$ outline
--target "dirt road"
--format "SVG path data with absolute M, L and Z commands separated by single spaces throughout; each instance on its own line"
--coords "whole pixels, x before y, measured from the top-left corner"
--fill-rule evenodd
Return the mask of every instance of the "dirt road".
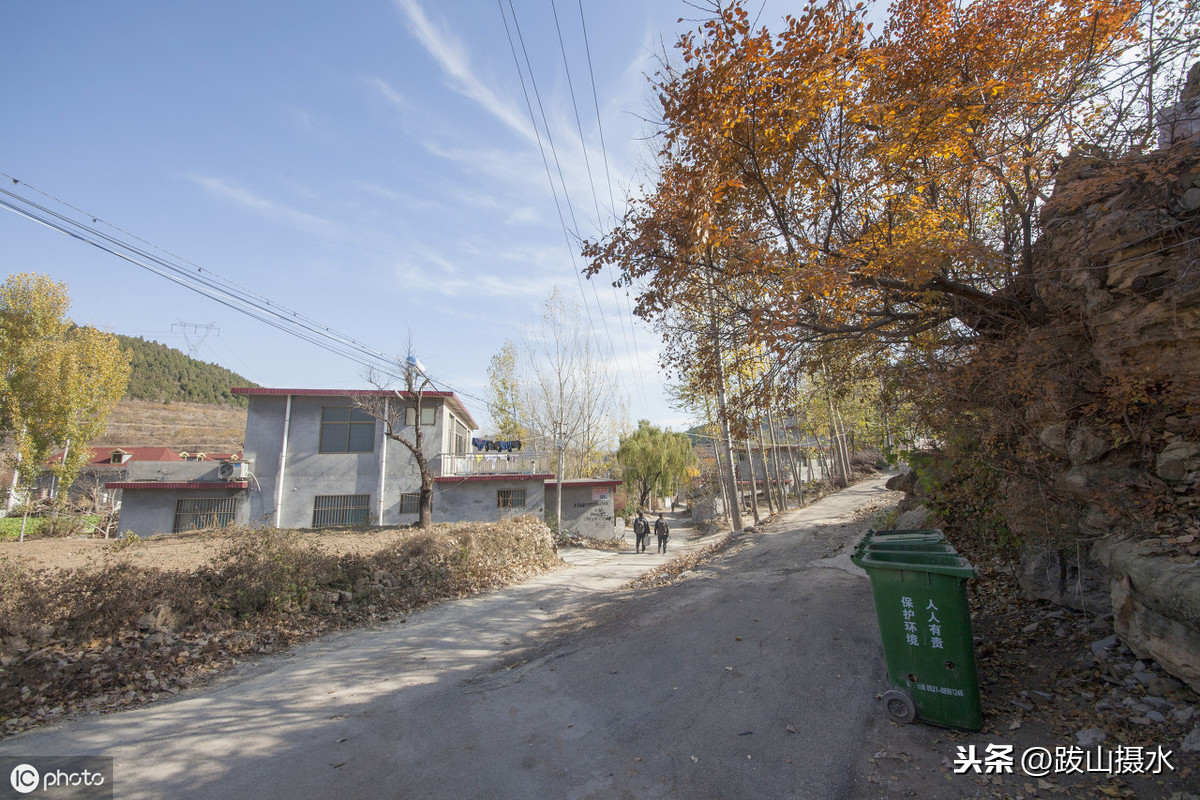
M 0 756 L 105 755 L 116 758 L 116 796 L 125 797 L 687 797 L 869 797 L 862 767 L 870 757 L 867 732 L 879 721 L 876 694 L 884 678 L 868 584 L 836 556 L 856 537 L 861 525 L 849 524 L 856 509 L 889 496 L 878 478 L 850 488 L 806 509 L 781 516 L 710 563 L 661 588 L 621 591 L 620 586 L 663 560 L 655 553 L 572 553 L 573 566 L 503 591 L 440 606 L 374 630 L 335 634 L 281 656 L 242 666 L 222 683 L 171 702 L 116 715 L 76 721 L 15 738 L 0 745 Z M 678 528 L 671 538 L 678 551 L 707 543 Z

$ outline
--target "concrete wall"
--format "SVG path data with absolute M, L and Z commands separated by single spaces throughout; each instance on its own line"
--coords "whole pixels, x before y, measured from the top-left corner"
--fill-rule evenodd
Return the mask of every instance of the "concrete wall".
M 314 501 L 317 495 L 370 495 L 370 520 L 373 524 L 394 525 L 414 522 L 416 514 L 399 514 L 400 494 L 420 492 L 420 476 L 414 459 L 402 444 L 385 438 L 383 424 L 377 422 L 374 449 L 369 453 L 319 453 L 322 407 L 353 407 L 347 397 L 294 395 L 292 401 L 283 472 L 280 526 L 286 528 L 304 528 L 312 526 Z M 275 525 L 276 500 L 279 489 L 280 452 L 283 444 L 286 396 L 250 396 L 244 453 L 257 483 L 257 489 L 252 485 L 250 516 L 252 524 Z M 440 399 L 424 401 L 437 403 L 435 425 L 424 427 L 426 455 L 436 469 L 438 455 L 448 449 L 447 410 Z M 414 429 L 405 429 L 411 438 Z
M 544 516 L 546 507 L 546 495 L 543 476 L 531 478 L 515 476 L 511 479 L 467 480 L 441 481 L 435 484 L 434 522 L 497 521 L 507 517 L 529 514 Z M 506 489 L 524 489 L 526 493 L 526 505 L 520 508 L 502 509 L 497 506 L 497 491 Z M 415 522 L 416 515 L 412 515 L 408 522 Z
M 221 480 L 218 473 L 221 462 L 218 460 L 206 461 L 132 461 L 125 465 L 128 477 L 121 479 L 129 481 L 212 481 Z
M 614 510 L 614 499 L 615 487 L 589 483 L 579 484 L 564 483 L 563 492 L 561 530 L 570 530 L 582 536 L 594 538 L 614 538 L 619 535 L 615 527 Z M 550 482 L 545 488 L 547 514 L 553 514 L 556 510 L 557 485 Z
M 121 535 L 130 532 L 142 537 L 172 532 L 177 501 L 182 498 L 191 499 L 237 497 L 235 524 L 246 525 L 249 521 L 250 504 L 248 500 L 248 490 L 241 489 L 225 490 L 174 490 L 152 489 L 124 489 L 118 527 Z

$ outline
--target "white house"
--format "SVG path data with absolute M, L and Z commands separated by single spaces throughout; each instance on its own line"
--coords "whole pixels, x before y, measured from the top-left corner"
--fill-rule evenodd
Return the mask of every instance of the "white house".
M 249 400 L 243 461 L 194 463 L 188 476 L 163 475 L 161 480 L 131 481 L 113 486 L 124 490 L 120 527 L 143 536 L 233 523 L 288 528 L 409 524 L 417 521 L 420 475 L 414 458 L 405 446 L 384 436 L 384 424 L 354 405 L 357 397 L 402 404 L 409 437 L 418 421 L 425 429 L 425 456 L 435 472 L 433 521 L 495 521 L 514 514 L 545 514 L 546 480 L 553 477 L 550 455 L 526 451 L 519 442 L 485 442 L 470 437 L 477 423 L 453 392 L 425 391 L 419 421 L 413 397 L 403 392 L 374 390 L 237 388 L 231 391 Z

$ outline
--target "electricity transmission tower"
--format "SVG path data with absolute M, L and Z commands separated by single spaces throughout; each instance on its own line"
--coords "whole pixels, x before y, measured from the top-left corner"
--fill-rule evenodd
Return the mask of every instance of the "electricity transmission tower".
M 187 345 L 189 357 L 195 358 L 200 347 L 208 336 L 215 331 L 218 336 L 221 332 L 215 323 L 202 324 L 179 321 L 172 324 L 171 329 L 173 333 L 177 330 L 182 334 Z

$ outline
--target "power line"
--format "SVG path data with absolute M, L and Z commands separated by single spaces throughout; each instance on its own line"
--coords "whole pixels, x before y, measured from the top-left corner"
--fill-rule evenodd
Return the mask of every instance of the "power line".
M 565 177 L 538 89 L 514 7 L 509 0 L 509 10 L 518 39 L 514 41 L 502 0 L 497 0 L 531 121 L 564 236 L 590 328 L 594 336 L 597 331 L 583 285 L 581 272 L 575 259 L 575 241 L 581 241 L 578 230 L 578 225 L 566 185 Z M 558 190 L 556 186 L 534 110 L 534 99 L 541 115 L 547 141 L 555 164 L 563 194 L 563 201 L 566 205 L 572 223 L 569 227 L 558 197 Z M 596 296 L 597 309 L 608 344 L 609 352 L 615 360 L 616 352 L 598 296 Z M 518 41 L 524 58 L 534 96 L 532 101 L 517 52 Z M 617 377 L 625 390 L 627 397 L 631 395 L 623 371 L 617 370 Z M 648 406 L 643 387 L 637 383 L 644 401 Z
M 84 215 L 90 223 L 51 209 L 7 189 L 0 188 L 0 206 L 28 219 L 93 246 L 294 337 L 394 378 L 402 377 L 395 370 L 392 357 L 334 329 L 234 283 L 213 272 L 190 263 L 157 255 L 127 240 L 132 239 L 162 253 L 166 251 L 55 198 L 56 202 Z M 95 224 L 102 224 L 126 235 L 127 239 L 100 231 Z M 15 184 L 23 185 L 47 197 L 52 196 L 5 174 Z
M 582 5 L 582 0 L 578 0 L 580 23 L 584 44 L 597 127 L 600 139 L 600 148 L 605 170 L 605 176 L 610 205 L 610 213 L 616 217 L 616 206 L 603 129 L 587 27 Z M 621 317 L 621 330 L 627 352 L 632 352 L 636 361 L 639 373 L 646 373 L 640 349 L 632 348 L 630 344 L 631 339 L 636 342 L 636 332 L 631 304 L 626 293 L 624 313 Z M 558 29 L 560 47 L 563 51 L 564 65 L 568 75 L 568 85 L 570 89 L 582 146 L 586 155 L 587 148 L 579 118 L 578 109 L 567 63 L 561 30 Z M 611 263 L 605 265 L 617 309 L 621 310 L 621 302 L 616 283 L 613 278 Z M 591 186 L 597 213 L 597 229 L 601 230 L 603 222 L 600 216 L 599 206 L 594 183 Z M 644 389 L 639 381 L 639 387 L 644 404 L 646 400 Z M 558 24 L 557 13 L 555 9 L 556 29 Z M 590 162 L 589 163 L 589 181 L 591 181 Z M 629 335 L 625 334 L 628 325 Z
M 0 171 L 15 185 L 23 186 L 81 215 L 83 220 L 58 212 L 4 188 L 0 188 L 0 206 L 28 219 L 122 259 L 253 319 L 394 380 L 402 380 L 404 375 L 393 356 L 371 347 L 316 320 L 286 307 L 261 294 L 226 279 L 210 269 L 201 267 L 44 191 Z M 477 401 L 486 407 L 490 401 L 437 379 L 436 383 L 462 397 Z M 126 238 L 102 232 L 95 225 L 103 225 Z M 170 257 L 153 255 L 151 249 Z M 145 248 L 132 244 L 129 240 L 143 244 Z
M 575 259 L 575 244 L 582 241 L 574 206 L 571 201 L 562 164 L 559 158 L 550 125 L 533 70 L 533 65 L 529 58 L 529 51 L 522 35 L 520 22 L 517 18 L 516 9 L 509 0 L 509 11 L 512 15 L 512 28 L 516 29 L 516 42 L 512 36 L 508 16 L 504 11 L 503 0 L 497 0 L 505 31 L 522 90 L 538 147 L 554 201 L 554 208 L 558 213 L 559 223 L 562 227 L 571 261 L 571 270 L 575 272 L 575 278 L 579 288 L 584 310 L 587 314 L 589 326 L 595 336 L 597 331 L 587 296 L 587 292 L 583 287 L 582 272 Z M 613 344 L 611 332 L 594 283 L 592 291 L 596 304 L 596 311 L 600 316 L 600 321 L 608 346 L 608 351 L 615 360 L 618 352 Z M 571 220 L 571 224 L 566 223 L 566 218 L 563 214 L 563 208 L 558 199 L 558 192 L 550 166 L 550 158 L 546 154 L 546 144 L 550 145 L 550 154 L 558 174 L 558 183 L 563 189 L 563 200 Z M 623 371 L 617 370 L 617 378 L 625 391 L 626 398 L 632 396 Z M 534 114 L 534 100 L 541 116 L 542 126 L 546 133 L 546 143 L 542 142 L 541 132 L 538 126 L 538 114 Z M 638 380 L 636 384 L 644 404 L 649 404 L 644 387 Z M 526 63 L 526 70 L 522 71 L 520 58 L 517 54 L 517 43 L 520 43 L 522 54 Z M 529 84 L 533 90 L 533 100 L 530 100 L 529 89 L 526 85 L 526 72 L 529 72 Z M 584 143 L 584 153 L 588 149 Z

